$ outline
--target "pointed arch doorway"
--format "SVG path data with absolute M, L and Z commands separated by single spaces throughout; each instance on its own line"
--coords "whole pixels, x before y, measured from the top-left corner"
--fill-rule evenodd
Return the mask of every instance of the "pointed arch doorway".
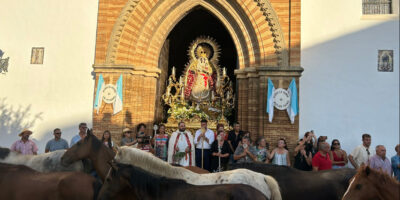
M 168 77 L 170 76 L 172 67 L 176 67 L 176 77 L 182 76 L 190 58 L 188 54 L 189 47 L 195 39 L 202 36 L 214 39 L 219 46 L 220 50 L 218 62 L 220 68 L 225 67 L 227 70 L 227 74 L 232 82 L 234 90 L 235 88 L 235 79 L 234 70 L 239 68 L 236 48 L 231 36 L 226 28 L 218 18 L 201 6 L 197 6 L 192 9 L 185 17 L 181 19 L 171 31 L 167 37 L 160 53 L 159 62 L 159 67 L 161 71 L 160 77 L 157 84 L 157 92 L 155 121 L 160 122 L 166 122 L 168 108 L 162 105 L 160 96 L 164 93 Z M 236 117 L 234 110 L 228 118 L 227 118 L 232 124 Z

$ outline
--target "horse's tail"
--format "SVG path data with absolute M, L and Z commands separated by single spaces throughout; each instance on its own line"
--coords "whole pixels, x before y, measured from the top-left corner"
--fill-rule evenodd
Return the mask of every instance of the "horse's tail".
M 279 186 L 277 181 L 271 176 L 267 175 L 265 175 L 265 181 L 269 187 L 269 188 L 271 192 L 271 200 L 282 200 L 282 199 Z

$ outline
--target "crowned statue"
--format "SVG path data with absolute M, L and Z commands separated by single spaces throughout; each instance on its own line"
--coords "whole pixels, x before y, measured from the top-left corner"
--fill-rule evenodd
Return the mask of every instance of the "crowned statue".
M 209 59 L 212 53 L 210 47 L 204 43 L 198 45 L 195 49 L 195 56 L 189 66 L 187 72 L 187 76 L 185 82 L 186 87 L 185 88 L 185 98 L 194 100 L 200 102 L 207 99 L 211 98 L 211 92 L 215 90 L 214 87 L 215 80 L 216 75 L 213 64 Z
M 226 73 L 226 68 L 221 69 L 218 64 L 218 59 L 220 51 L 219 46 L 213 38 L 203 36 L 195 39 L 191 44 L 188 51 L 189 61 L 178 81 L 175 72 L 175 67 L 172 68 L 172 73 L 169 78 L 168 84 L 166 88 L 166 93 L 161 96 L 165 105 L 169 106 L 168 113 L 169 115 L 166 126 L 176 126 L 176 121 L 185 121 L 190 128 L 192 123 L 197 124 L 202 119 L 208 119 L 212 127 L 222 121 L 226 123 L 225 115 L 233 108 L 234 102 L 234 97 L 231 83 Z

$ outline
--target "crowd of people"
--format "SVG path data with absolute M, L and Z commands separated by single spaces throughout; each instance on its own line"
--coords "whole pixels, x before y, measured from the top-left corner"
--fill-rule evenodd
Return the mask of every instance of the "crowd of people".
M 373 152 L 371 145 L 371 134 L 362 134 L 362 143 L 353 150 L 349 155 L 342 149 L 339 139 L 333 139 L 329 145 L 326 136 L 317 137 L 313 131 L 306 132 L 298 142 L 293 152 L 293 166 L 291 162 L 291 156 L 288 149 L 286 140 L 282 137 L 277 141 L 275 147 L 271 148 L 265 138 L 260 137 L 254 143 L 251 139 L 251 132 L 241 131 L 239 123 L 235 123 L 232 130 L 227 133 L 222 124 L 218 124 L 216 133 L 209 129 L 207 120 L 201 120 L 201 128 L 193 134 L 187 130 L 184 122 L 179 122 L 178 128 L 169 138 L 165 125 L 161 124 L 156 134 L 152 137 L 146 135 L 146 125 L 142 123 L 137 126 L 135 134 L 130 128 L 123 129 L 122 138 L 118 145 L 141 149 L 151 153 L 163 160 L 172 164 L 184 166 L 197 166 L 212 172 L 227 170 L 228 163 L 249 163 L 256 162 L 271 163 L 276 165 L 289 166 L 306 171 L 315 171 L 344 168 L 348 166 L 348 162 L 356 169 L 363 165 L 368 165 L 372 168 L 377 169 L 394 176 L 400 181 L 400 144 L 396 145 L 395 150 L 397 154 L 390 159 L 386 157 L 386 147 L 378 144 Z M 45 149 L 45 153 L 63 149 L 67 149 L 78 142 L 86 136 L 87 123 L 79 123 L 79 133 L 71 139 L 70 146 L 66 140 L 61 138 L 61 129 L 57 128 L 53 130 L 54 138 L 47 142 Z M 22 138 L 12 144 L 11 150 L 24 154 L 37 154 L 38 148 L 34 142 L 28 138 L 33 132 L 25 129 L 18 135 Z M 110 131 L 105 130 L 101 139 L 105 146 L 115 150 Z

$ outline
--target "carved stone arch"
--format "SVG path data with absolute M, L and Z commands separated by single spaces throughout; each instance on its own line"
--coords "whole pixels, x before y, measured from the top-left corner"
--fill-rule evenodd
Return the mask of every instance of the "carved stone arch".
M 255 0 L 260 9 L 265 17 L 265 19 L 270 27 L 271 35 L 274 39 L 273 39 L 275 51 L 279 62 L 276 64 L 279 66 L 287 66 L 288 60 L 287 51 L 285 47 L 284 35 L 278 19 L 277 15 L 268 0 Z M 118 52 L 118 48 L 123 31 L 126 24 L 130 18 L 135 9 L 137 5 L 144 1 L 134 0 L 129 0 L 125 6 L 122 10 L 120 15 L 115 24 L 110 38 L 107 50 L 106 59 L 106 63 L 114 64 Z M 254 37 L 251 41 L 246 41 L 249 53 L 251 53 L 253 44 L 256 44 L 263 41 L 254 41 Z M 211 3 L 215 1 L 201 1 L 197 0 L 199 3 L 204 2 Z M 238 56 L 244 56 L 243 53 L 238 52 Z M 193 2 L 197 1 L 195 0 L 188 0 Z M 169 1 L 170 3 L 176 1 Z M 242 68 L 244 65 L 242 62 Z M 234 44 L 237 45 L 237 42 Z M 151 12 L 154 13 L 154 11 Z
M 270 27 L 270 31 L 272 32 L 272 37 L 274 38 L 274 42 L 275 54 L 277 54 L 278 58 L 278 66 L 287 67 L 289 62 L 288 51 L 285 45 L 285 43 L 284 34 L 278 18 L 276 13 L 269 1 L 270 0 L 255 0 L 255 1 L 265 17 L 265 19 Z
M 128 1 L 122 10 L 120 15 L 116 21 L 113 27 L 108 45 L 107 51 L 106 54 L 106 61 L 105 59 L 106 64 L 114 64 L 115 62 L 116 54 L 120 39 L 126 23 L 130 17 L 132 12 L 133 12 L 135 7 L 137 6 L 140 1 L 141 0 L 128 0 Z
M 240 24 L 232 17 L 225 11 L 218 8 L 214 5 L 207 2 L 201 1 L 193 1 L 189 3 L 183 3 L 174 9 L 164 12 L 167 14 L 162 17 L 165 23 L 161 22 L 154 32 L 151 38 L 148 38 L 148 47 L 145 49 L 147 50 L 144 54 L 146 57 L 142 61 L 141 65 L 150 67 L 154 67 L 157 62 L 159 52 L 161 48 L 163 42 L 167 37 L 170 32 L 180 20 L 186 16 L 194 7 L 200 6 L 204 8 L 211 13 L 217 17 L 227 29 L 231 36 L 233 40 L 238 51 L 239 64 L 240 68 L 249 67 L 250 59 L 255 59 L 248 55 L 255 51 L 254 46 L 252 42 L 258 43 L 254 30 L 252 34 L 247 33 L 247 31 L 234 31 L 236 30 L 240 30 Z M 146 63 L 146 61 L 150 61 L 150 63 Z

